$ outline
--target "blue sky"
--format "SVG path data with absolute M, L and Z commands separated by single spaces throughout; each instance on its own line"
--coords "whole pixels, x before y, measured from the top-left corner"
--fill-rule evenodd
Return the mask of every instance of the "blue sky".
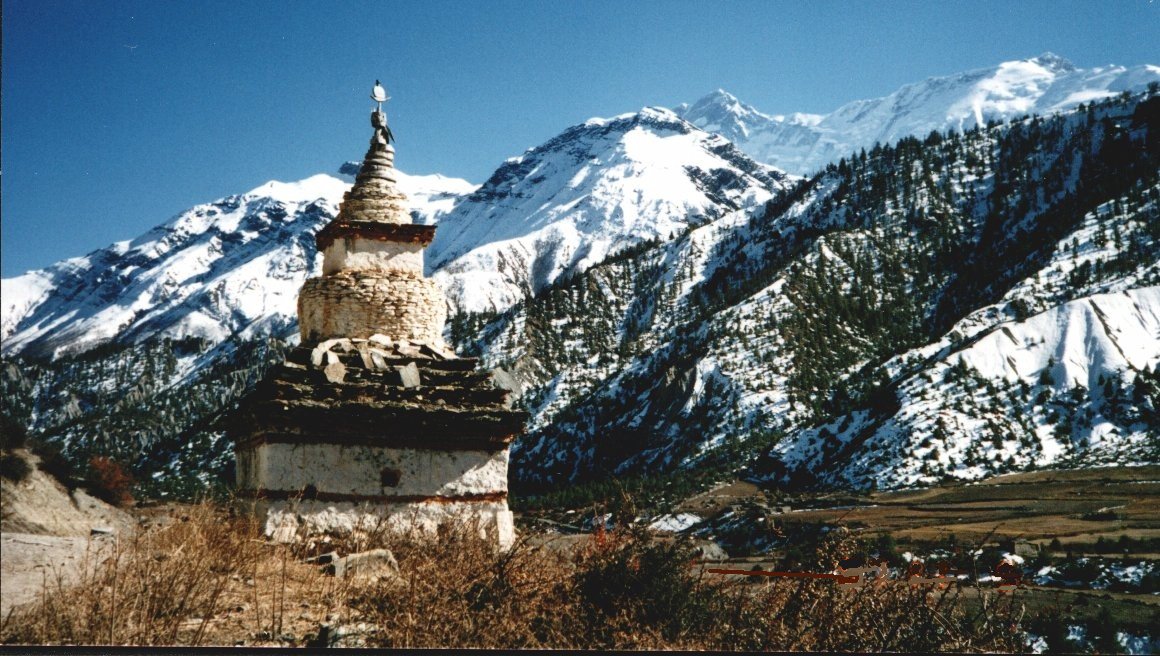
M 850 100 L 885 95 L 905 83 L 1053 51 L 1081 65 L 1160 63 L 1160 2 L 1141 0 L 1069 2 L 684 2 L 680 1 L 396 2 L 230 0 L 223 2 L 5 0 L 3 4 L 2 157 L 0 239 L 4 277 L 134 237 L 194 204 L 251 189 L 270 179 L 293 180 L 336 169 L 342 161 L 362 157 L 368 137 L 369 86 L 380 77 L 394 97 L 388 107 L 401 169 L 411 173 L 442 173 L 481 182 L 504 160 L 589 117 L 690 102 L 720 86 L 767 113 L 827 112 Z

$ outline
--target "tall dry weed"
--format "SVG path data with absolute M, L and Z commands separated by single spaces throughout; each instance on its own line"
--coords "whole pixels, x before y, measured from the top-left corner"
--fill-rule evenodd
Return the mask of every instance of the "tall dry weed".
M 347 603 L 370 629 L 364 638 L 367 645 L 397 648 L 434 647 L 875 651 L 1017 651 L 1023 646 L 1017 623 L 1019 608 L 1011 599 L 991 604 L 981 613 L 967 615 L 956 592 L 892 582 L 851 590 L 823 580 L 775 580 L 757 585 L 704 573 L 704 569 L 692 566 L 693 545 L 657 540 L 644 531 L 624 529 L 598 534 L 572 551 L 554 551 L 523 541 L 506 553 L 496 552 L 470 529 L 459 529 L 436 539 L 418 534 L 395 546 L 403 574 L 354 591 Z M 818 571 L 830 571 L 860 547 L 849 535 L 839 530 L 822 544 L 814 560 Z
M 0 640 L 7 644 L 138 645 L 187 645 L 252 643 L 256 636 L 280 634 L 288 608 L 295 613 L 306 596 L 321 607 L 325 595 L 334 593 L 313 579 L 302 584 L 302 567 L 295 568 L 295 582 L 285 580 L 286 563 L 298 564 L 284 547 L 265 543 L 253 518 L 235 514 L 215 504 L 204 503 L 186 509 L 165 526 L 144 531 L 100 548 L 92 547 L 84 555 L 77 575 L 68 584 L 64 576 L 47 577 L 40 599 L 29 608 L 17 609 L 2 620 Z M 317 568 L 305 568 L 309 578 Z
M 49 585 L 41 602 L 6 619 L 0 631 L 4 643 L 173 645 L 306 644 L 340 638 L 339 645 L 402 648 L 429 647 L 869 651 L 1018 651 L 1023 647 L 1019 630 L 1020 608 L 1015 597 L 988 597 L 980 610 L 968 614 L 961 590 L 889 581 L 852 590 L 828 580 L 729 577 L 709 573 L 695 562 L 692 544 L 659 539 L 633 527 L 600 533 L 565 548 L 552 548 L 525 536 L 510 550 L 498 551 L 473 522 L 449 527 L 435 535 L 423 532 L 372 531 L 322 544 L 288 547 L 266 543 L 253 521 L 205 504 L 190 511 L 187 519 L 123 542 L 85 570 L 77 586 Z M 389 548 L 398 560 L 399 573 L 335 579 L 301 558 L 324 548 L 344 554 L 376 547 Z M 825 538 L 814 557 L 813 571 L 826 572 L 864 547 L 840 529 Z
M 390 548 L 401 566 L 399 576 L 382 578 L 361 586 L 352 586 L 347 603 L 353 615 L 372 628 L 365 638 L 365 644 L 384 647 L 421 647 L 464 646 L 486 648 L 536 648 L 567 644 L 578 623 L 572 615 L 570 566 L 565 554 L 531 545 L 526 536 L 505 552 L 498 551 L 492 542 L 480 538 L 478 527 L 473 521 L 443 528 L 437 536 L 418 531 L 385 534 L 377 546 Z

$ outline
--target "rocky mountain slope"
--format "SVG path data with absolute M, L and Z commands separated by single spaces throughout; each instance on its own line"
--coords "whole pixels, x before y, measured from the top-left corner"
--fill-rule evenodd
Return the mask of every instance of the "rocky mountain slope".
M 517 371 L 530 383 L 526 400 L 536 417 L 533 431 L 513 452 L 513 466 L 526 490 L 597 478 L 748 462 L 747 453 L 769 452 L 752 466 L 751 475 L 788 484 L 905 485 L 981 475 L 1030 466 L 1081 465 L 1112 460 L 1154 462 L 1160 455 L 1157 384 L 1160 349 L 1155 288 L 1160 281 L 1159 99 L 1144 101 L 1120 99 L 1051 119 L 1036 118 L 959 135 L 911 138 L 838 164 L 774 199 L 764 213 L 722 220 L 667 243 L 607 263 L 487 322 L 475 347 L 491 363 Z
M 87 537 L 95 529 L 100 533 L 131 535 L 136 523 L 129 513 L 88 494 L 84 489 L 68 489 L 52 476 L 39 468 L 41 458 L 23 449 L 18 449 L 11 452 L 29 463 L 28 477 L 19 482 L 0 477 L 0 531 L 6 534 L 45 535 L 68 537 Z
M 1155 286 L 1159 283 L 1157 101 L 1138 94 L 1046 119 L 1036 117 L 952 135 L 913 136 L 842 159 L 809 180 L 794 179 L 754 162 L 727 142 L 659 109 L 584 123 L 506 163 L 482 187 L 430 177 L 403 189 L 420 202 L 420 219 L 442 225 L 427 259 L 457 309 L 445 336 L 459 347 L 511 372 L 533 417 L 530 434 L 513 449 L 513 486 L 525 492 L 598 479 L 748 466 L 751 477 L 783 483 L 904 485 L 1047 464 L 1081 466 L 1110 459 L 1157 461 Z M 89 453 L 113 454 L 158 490 L 181 494 L 229 477 L 232 453 L 217 422 L 280 356 L 293 330 L 294 293 L 317 266 L 312 234 L 332 217 L 346 183 L 325 175 L 298 183 L 277 183 L 193 209 L 143 237 L 3 282 L 3 409 L 83 462 Z
M 1129 67 L 1110 65 L 1083 70 L 1051 52 L 1034 58 L 1001 63 L 997 66 L 938 77 L 905 86 L 884 97 L 851 102 L 826 115 L 807 114 L 767 115 L 719 89 L 677 113 L 702 129 L 722 135 L 759 160 L 796 175 L 810 175 L 842 157 L 879 143 L 891 144 L 908 135 L 924 137 L 932 131 L 963 130 L 1033 114 L 1046 115 L 1121 93 L 1143 91 L 1149 83 L 1160 82 L 1160 66 L 1144 65 Z
M 789 176 L 753 161 L 722 137 L 699 130 L 667 110 L 648 108 L 610 119 L 594 119 L 568 129 L 550 141 L 504 163 L 487 182 L 440 219 L 440 228 L 427 252 L 427 265 L 448 295 L 451 311 L 500 311 L 539 292 L 561 277 L 577 274 L 625 248 L 647 241 L 665 240 L 738 209 L 758 207 L 786 185 Z

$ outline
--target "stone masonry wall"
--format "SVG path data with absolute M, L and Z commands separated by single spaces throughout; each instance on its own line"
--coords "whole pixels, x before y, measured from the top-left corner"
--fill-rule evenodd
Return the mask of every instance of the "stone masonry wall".
M 300 291 L 297 304 L 302 343 L 312 343 L 335 337 L 368 338 L 375 334 L 422 343 L 435 344 L 440 340 L 446 317 L 446 303 L 442 292 L 434 282 L 411 273 L 343 270 L 330 275 L 307 279 Z

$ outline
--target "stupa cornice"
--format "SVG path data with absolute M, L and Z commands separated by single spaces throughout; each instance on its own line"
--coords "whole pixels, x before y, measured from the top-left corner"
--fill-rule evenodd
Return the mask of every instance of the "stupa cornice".
M 315 241 L 318 251 L 324 251 L 336 241 L 345 238 L 359 238 L 371 240 L 421 245 L 425 247 L 431 243 L 435 234 L 435 226 L 409 223 L 388 223 L 339 217 L 332 221 L 316 234 Z

